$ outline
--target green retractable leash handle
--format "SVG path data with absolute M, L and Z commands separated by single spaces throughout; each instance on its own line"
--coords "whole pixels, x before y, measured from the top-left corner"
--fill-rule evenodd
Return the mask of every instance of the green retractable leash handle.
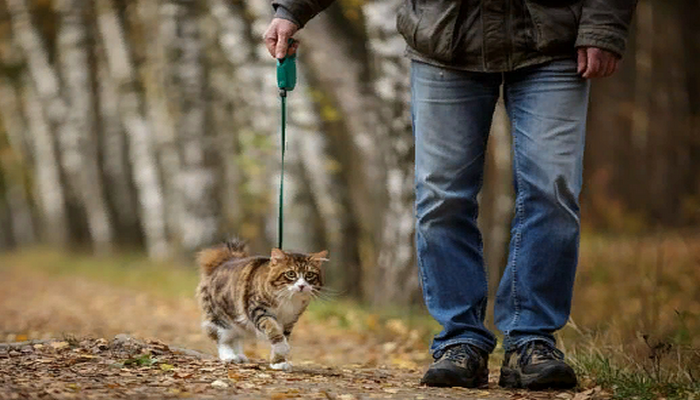
M 282 250 L 283 238 L 283 204 L 284 182 L 284 164 L 286 145 L 286 104 L 287 92 L 293 90 L 296 84 L 296 55 L 293 54 L 277 60 L 277 81 L 281 103 L 281 165 L 279 191 L 278 226 L 278 248 Z M 290 38 L 288 42 L 289 47 L 294 44 L 295 40 Z

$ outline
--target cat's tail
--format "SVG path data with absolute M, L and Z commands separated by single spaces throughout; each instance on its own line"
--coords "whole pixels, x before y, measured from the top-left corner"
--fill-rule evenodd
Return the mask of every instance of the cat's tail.
M 248 249 L 246 243 L 238 239 L 233 239 L 216 246 L 205 249 L 199 252 L 197 256 L 197 261 L 203 275 L 211 275 L 219 266 L 232 259 L 248 257 Z

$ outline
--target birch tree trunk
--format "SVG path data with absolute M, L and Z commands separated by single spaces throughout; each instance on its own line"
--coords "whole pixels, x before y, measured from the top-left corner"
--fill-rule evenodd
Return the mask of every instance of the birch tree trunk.
M 175 115 L 176 107 L 168 98 L 177 99 L 177 95 L 173 89 L 172 76 L 168 54 L 175 51 L 174 43 L 177 36 L 177 6 L 167 2 L 157 2 L 150 0 L 142 0 L 137 3 L 145 35 L 146 58 L 142 69 L 144 90 L 148 118 L 152 127 L 159 161 L 162 173 L 166 213 L 166 225 L 171 242 L 180 243 L 181 217 L 183 213 L 182 197 L 176 183 L 181 170 L 181 164 L 178 146 Z
M 104 176 L 103 182 L 112 206 L 116 229 L 120 233 L 120 242 L 134 243 L 138 242 L 133 236 L 139 237 L 140 233 L 139 209 L 131 178 L 132 173 L 128 164 L 129 157 L 126 138 L 119 110 L 119 97 L 118 90 L 110 76 L 103 46 L 97 46 L 96 52 L 97 66 L 97 97 L 99 109 L 99 117 L 98 124 L 99 128 L 102 165 Z
M 322 247 L 328 250 L 331 256 L 326 271 L 329 277 L 328 285 L 349 295 L 359 296 L 361 292 L 360 287 L 359 262 L 356 233 L 352 228 L 351 214 L 347 208 L 347 192 L 338 176 L 341 168 L 339 162 L 333 157 L 332 142 L 323 134 L 321 118 L 307 88 L 311 87 L 304 64 L 300 63 L 298 71 L 298 84 L 301 89 L 290 96 L 290 108 L 295 111 L 289 115 L 291 153 L 296 156 L 301 169 L 300 174 L 305 193 L 310 196 L 311 204 L 310 211 L 312 215 L 305 223 L 307 233 L 312 244 L 318 248 Z M 316 227 L 312 230 L 307 227 L 314 225 L 308 222 L 316 222 Z
M 420 285 L 415 262 L 414 229 L 414 212 L 413 145 L 409 105 L 410 97 L 409 83 L 410 69 L 409 61 L 403 56 L 405 44 L 395 28 L 395 14 L 401 0 L 377 0 L 363 6 L 373 67 L 373 80 L 378 121 L 376 127 L 384 157 L 383 164 L 386 175 L 387 203 L 385 204 L 377 266 L 378 275 L 375 279 L 374 302 L 380 304 L 406 304 L 420 301 Z
M 49 63 L 47 55 L 39 35 L 32 23 L 25 0 L 9 0 L 5 2 L 11 18 L 12 31 L 16 42 L 21 49 L 27 64 L 30 77 L 23 79 L 25 108 L 32 138 L 32 147 L 36 156 L 36 182 L 41 199 L 42 216 L 46 224 L 46 239 L 53 244 L 63 244 L 68 242 L 69 237 L 65 201 L 65 194 L 61 185 L 61 176 L 52 130 L 58 127 L 66 109 L 59 96 L 59 82 Z
M 216 199 L 216 177 L 207 161 L 209 139 L 207 134 L 210 130 L 204 93 L 206 84 L 201 37 L 198 20 L 197 2 L 193 0 L 177 0 L 169 5 L 176 8 L 177 31 L 178 35 L 176 52 L 179 56 L 174 62 L 178 94 L 177 98 L 178 136 L 182 157 L 182 165 L 177 184 L 183 205 L 179 235 L 185 248 L 191 250 L 212 243 L 219 233 L 220 221 Z
M 308 68 L 307 78 L 314 91 L 316 104 L 330 148 L 329 152 L 339 164 L 339 170 L 334 177 L 343 189 L 338 193 L 344 215 L 348 219 L 342 224 L 343 240 L 343 290 L 352 295 L 370 297 L 374 289 L 375 270 L 385 194 L 383 186 L 385 178 L 381 157 L 381 149 L 374 136 L 375 122 L 370 118 L 372 107 L 367 104 L 368 93 L 373 92 L 366 81 L 366 55 L 357 48 L 364 48 L 365 38 L 349 38 L 346 31 L 339 29 L 330 9 L 317 17 L 299 33 L 303 44 L 300 54 L 301 59 Z
M 235 14 L 224 0 L 208 0 L 206 5 L 209 9 L 208 18 L 202 21 L 202 26 L 207 38 L 209 74 L 209 85 L 211 93 L 209 106 L 217 136 L 215 140 L 221 172 L 220 200 L 224 232 L 233 232 L 240 227 L 244 220 L 243 214 L 243 188 L 244 178 L 239 164 L 240 156 L 239 131 L 244 125 L 240 122 L 246 120 L 246 115 L 238 110 L 244 108 L 241 94 L 245 93 L 245 83 L 238 78 L 238 71 L 251 55 L 252 45 L 249 41 L 246 23 L 239 8 Z
M 59 51 L 59 62 L 65 87 L 65 96 L 67 100 L 67 115 L 59 129 L 61 141 L 64 166 L 85 208 L 90 235 L 98 252 L 111 252 L 113 237 L 113 230 L 105 197 L 103 191 L 103 182 L 98 163 L 96 138 L 95 103 L 88 52 L 86 17 L 86 2 L 81 0 L 61 0 L 56 3 L 60 18 L 60 28 L 58 32 L 57 44 Z
M 52 245 L 63 246 L 69 242 L 70 234 L 68 227 L 68 220 L 66 212 L 65 195 L 63 189 L 59 163 L 56 151 L 57 146 L 42 107 L 30 79 L 26 76 L 23 80 L 24 94 L 24 107 L 28 124 L 28 131 L 31 137 L 32 145 L 35 156 L 35 179 L 36 189 L 39 199 L 38 203 L 42 213 L 42 225 L 46 240 Z
M 164 204 L 150 128 L 142 113 L 143 105 L 136 88 L 137 84 L 132 62 L 118 16 L 110 0 L 96 0 L 99 33 L 105 49 L 111 77 L 119 89 L 119 107 L 123 125 L 126 130 L 129 141 L 129 153 L 132 165 L 133 178 L 137 189 L 143 229 L 149 256 L 161 258 L 167 255 L 169 251 L 164 220 Z
M 0 77 L 0 119 L 8 140 L 8 148 L 4 149 L 0 148 L 0 166 L 5 182 L 5 202 L 9 211 L 9 224 L 6 233 L 11 237 L 14 244 L 20 246 L 34 243 L 36 239 L 30 201 L 25 173 L 29 168 L 20 137 L 27 132 L 22 116 L 21 106 L 15 89 L 10 81 L 4 77 Z

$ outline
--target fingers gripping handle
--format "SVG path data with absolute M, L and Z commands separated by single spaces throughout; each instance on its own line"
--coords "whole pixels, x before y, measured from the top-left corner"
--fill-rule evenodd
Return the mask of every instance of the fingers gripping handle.
M 277 60 L 277 82 L 281 94 L 286 94 L 286 91 L 289 91 L 293 90 L 296 84 L 296 54 L 293 54 Z M 295 41 L 291 37 L 288 41 L 288 45 L 291 46 Z

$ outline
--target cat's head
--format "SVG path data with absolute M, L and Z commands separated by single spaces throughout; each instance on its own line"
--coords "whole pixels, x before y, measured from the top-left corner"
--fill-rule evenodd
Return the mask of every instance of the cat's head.
M 323 278 L 324 276 L 322 266 L 327 260 L 328 251 L 323 251 L 316 253 L 305 254 L 285 252 L 279 249 L 273 249 L 271 253 L 270 270 L 270 284 L 274 292 L 282 297 L 298 295 L 305 295 L 309 296 L 319 292 L 323 286 Z

